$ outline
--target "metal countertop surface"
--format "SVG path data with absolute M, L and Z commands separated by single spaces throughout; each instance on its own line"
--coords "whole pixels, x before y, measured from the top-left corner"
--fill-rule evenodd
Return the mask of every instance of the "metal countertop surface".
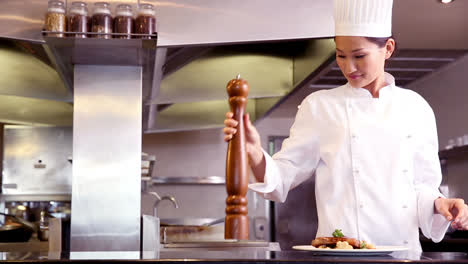
M 215 263 L 219 262 L 234 263 L 271 263 L 290 262 L 313 263 L 468 263 L 468 253 L 456 252 L 425 252 L 421 254 L 407 252 L 398 256 L 389 255 L 383 256 L 334 256 L 316 255 L 311 252 L 303 251 L 270 251 L 251 249 L 244 250 L 211 251 L 195 250 L 173 251 L 159 251 L 155 256 L 153 252 L 85 252 L 10 252 L 0 253 L 0 262 L 12 262 L 19 263 L 24 262 L 31 263 L 38 262 L 59 263 L 107 262 L 105 263 L 118 262 L 132 263 L 143 262 L 162 262 L 166 263 L 183 262 L 210 262 Z

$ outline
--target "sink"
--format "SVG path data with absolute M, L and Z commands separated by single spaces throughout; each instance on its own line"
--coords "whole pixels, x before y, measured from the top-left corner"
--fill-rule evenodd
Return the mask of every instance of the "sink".
M 200 250 L 211 251 L 240 251 L 238 250 L 247 251 L 279 251 L 281 250 L 278 242 L 258 241 L 250 241 L 230 239 L 228 240 L 220 239 L 222 240 L 204 241 L 193 241 L 175 242 L 167 244 L 162 245 L 161 250 L 174 250 L 179 251 L 183 250 L 196 251 Z
M 143 215 L 143 247 L 144 251 L 153 252 L 165 251 L 170 252 L 174 251 L 178 252 L 191 251 L 228 251 L 237 252 L 238 250 L 251 252 L 281 251 L 278 242 L 238 240 L 234 239 L 224 239 L 224 219 L 198 218 L 160 219 L 160 223 L 152 216 Z M 159 229 L 160 239 L 155 238 L 154 234 L 158 234 L 155 228 L 160 225 Z
M 224 217 L 222 218 L 166 218 L 160 219 L 160 225 L 163 226 L 209 226 L 218 225 L 224 223 Z
M 224 225 L 221 224 L 209 226 L 205 225 L 195 225 L 190 224 L 186 225 L 169 225 L 167 226 L 161 225 L 160 230 L 161 235 L 160 240 L 162 244 L 191 241 L 218 241 L 224 239 Z

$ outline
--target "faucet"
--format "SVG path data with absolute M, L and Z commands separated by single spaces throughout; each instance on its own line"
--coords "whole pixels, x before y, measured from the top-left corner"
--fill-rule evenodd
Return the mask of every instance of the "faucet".
M 164 200 L 168 200 L 172 202 L 175 208 L 179 208 L 179 206 L 175 198 L 176 197 L 170 196 L 165 196 L 161 197 L 160 195 L 155 192 L 148 192 L 148 193 L 156 198 L 156 200 L 153 206 L 153 213 L 154 217 L 157 217 L 157 207 L 161 201 L 162 202 Z

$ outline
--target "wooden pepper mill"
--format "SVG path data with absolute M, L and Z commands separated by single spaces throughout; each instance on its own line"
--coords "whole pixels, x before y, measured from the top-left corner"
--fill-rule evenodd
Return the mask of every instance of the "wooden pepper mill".
M 249 236 L 249 229 L 247 201 L 246 195 L 248 186 L 248 160 L 245 143 L 245 138 L 243 116 L 245 111 L 249 89 L 249 84 L 238 75 L 236 79 L 231 80 L 227 85 L 227 92 L 229 96 L 229 102 L 234 119 L 239 122 L 237 128 L 237 132 L 229 142 L 227 151 L 226 170 L 226 185 L 228 196 L 226 200 L 225 239 L 229 239 L 248 240 Z

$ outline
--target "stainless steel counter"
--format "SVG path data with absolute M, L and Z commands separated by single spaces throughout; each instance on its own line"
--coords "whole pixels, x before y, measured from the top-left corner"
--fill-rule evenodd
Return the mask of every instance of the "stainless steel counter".
M 62 253 L 58 252 L 41 253 L 36 252 L 20 252 L 0 253 L 0 263 L 14 262 L 17 263 L 25 262 L 29 263 L 40 262 L 61 262 L 72 263 L 95 262 L 99 261 L 108 263 L 117 262 L 135 263 L 142 262 L 147 263 L 152 262 L 165 263 L 198 262 L 223 263 L 275 263 L 290 262 L 313 263 L 468 263 L 468 257 L 467 253 L 446 252 L 431 252 L 420 254 L 415 254 L 411 253 L 400 256 L 349 257 L 327 256 L 320 256 L 304 251 L 270 251 L 260 250 L 246 252 L 248 251 L 161 251 L 158 258 L 149 259 L 141 257 L 144 252 L 69 252 Z
M 0 252 L 21 252 L 40 251 L 48 251 L 49 247 L 49 242 L 47 241 L 31 241 L 27 242 L 9 243 L 0 243 Z

